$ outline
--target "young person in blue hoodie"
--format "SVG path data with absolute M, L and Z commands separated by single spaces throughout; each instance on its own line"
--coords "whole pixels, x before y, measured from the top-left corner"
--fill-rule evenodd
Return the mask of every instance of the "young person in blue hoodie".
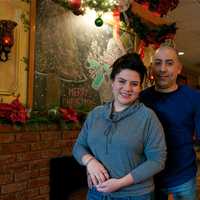
M 85 165 L 93 185 L 89 190 L 87 196 L 88 200 L 151 200 L 154 187 L 153 176 L 164 168 L 166 156 L 166 150 L 165 139 L 162 126 L 154 112 L 139 102 L 138 98 L 141 90 L 141 86 L 146 73 L 146 69 L 138 54 L 132 53 L 123 56 L 115 61 L 112 67 L 112 71 L 110 76 L 112 83 L 113 101 L 96 107 L 89 113 L 76 142 L 73 148 L 73 154 L 76 159 L 81 165 Z
M 168 193 L 173 193 L 173 200 L 197 200 L 196 183 L 196 175 L 197 169 L 195 157 L 195 152 L 193 146 L 193 137 L 195 132 L 198 140 L 200 137 L 200 93 L 184 85 L 180 86 L 176 82 L 178 74 L 181 73 L 182 66 L 178 57 L 177 51 L 173 48 L 165 46 L 161 46 L 155 53 L 153 60 L 152 71 L 155 78 L 155 86 L 148 88 L 141 93 L 141 101 L 154 110 L 163 125 L 166 138 L 167 147 L 168 153 L 165 168 L 162 172 L 155 176 L 156 190 L 156 200 L 168 200 Z

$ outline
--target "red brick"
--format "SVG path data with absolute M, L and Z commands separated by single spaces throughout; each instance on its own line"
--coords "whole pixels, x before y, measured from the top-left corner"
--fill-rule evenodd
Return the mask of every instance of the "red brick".
M 11 183 L 13 180 L 13 175 L 10 173 L 6 174 L 0 174 L 0 185 L 5 184 Z
M 35 133 L 30 133 L 26 132 L 24 133 L 20 133 L 16 134 L 16 141 L 19 142 L 35 142 L 40 141 L 40 136 L 39 134 L 34 132 Z
M 17 192 L 11 193 L 0 195 L 0 200 L 32 200 L 33 198 L 37 198 L 39 195 L 39 188 L 36 189 L 24 190 Z
M 44 141 L 36 143 L 31 144 L 31 151 L 44 150 L 49 149 L 56 148 L 60 147 L 60 143 L 59 145 L 58 141 L 54 140 L 46 140 L 48 141 Z
M 29 183 L 28 188 L 32 188 L 30 189 L 34 188 L 37 188 L 42 186 L 49 185 L 49 177 L 47 176 L 45 177 L 40 177 L 29 180 Z
M 15 154 L 11 154 L 9 155 L 0 155 L 0 166 L 7 164 L 10 164 L 15 162 L 16 160 L 16 155 Z
M 80 130 L 65 130 L 67 131 L 63 131 L 63 139 L 66 140 L 66 139 L 69 140 L 67 139 L 76 140 L 78 135 L 79 135 Z
M 14 171 L 15 173 L 20 172 L 27 170 L 29 166 L 27 162 L 15 162 L 15 163 L 7 165 L 4 165 L 0 167 L 0 172 L 3 173 L 8 172 L 12 172 Z
M 72 150 L 74 145 L 74 141 L 65 141 L 65 145 L 63 145 L 62 150 L 62 151 L 64 155 L 71 155 L 72 154 Z
M 41 152 L 41 158 L 48 158 L 57 157 L 61 155 L 61 149 L 51 149 Z
M 34 197 L 38 196 L 40 192 L 40 189 L 38 188 L 34 188 L 36 189 L 30 189 L 26 190 L 26 193 L 25 191 L 27 198 L 27 200 L 29 200 L 33 198 Z
M 21 190 L 23 191 L 17 192 L 15 193 L 16 199 L 17 200 L 28 200 L 27 193 L 26 195 L 26 190 Z
M 6 133 L 7 134 L 0 133 L 0 143 L 10 143 L 15 141 L 15 135 L 14 134 L 10 134 Z
M 36 160 L 40 159 L 40 152 L 39 151 L 37 152 L 32 152 L 18 153 L 17 156 L 17 161 L 23 161 Z
M 20 152 L 24 152 L 29 150 L 29 145 L 27 144 L 20 144 L 14 143 L 12 144 L 2 144 L 0 147 L 0 154 L 8 154 Z
M 45 186 L 40 187 L 40 194 L 48 194 L 50 191 L 49 185 L 45 185 Z
M 49 160 L 48 159 L 45 159 L 41 160 L 37 160 L 29 162 L 29 167 L 32 171 L 34 169 L 47 168 L 49 165 Z
M 50 174 L 49 170 L 50 172 L 49 168 L 43 168 L 41 169 L 40 170 L 40 176 L 49 176 L 49 172 Z
M 0 125 L 0 133 L 14 132 L 16 131 L 16 127 L 15 127 L 11 125 L 7 125 L 3 124 L 5 125 L 1 124 Z
M 15 173 L 14 178 L 15 182 L 23 181 L 28 180 L 31 176 L 31 171 L 29 170 L 25 171 L 23 171 L 21 172 Z
M 34 178 L 39 176 L 40 174 L 40 170 L 38 169 L 32 169 L 31 172 L 31 178 Z
M 0 195 L 0 200 L 19 200 L 15 198 L 18 198 L 16 197 L 16 193 L 9 193 L 11 194 L 6 194 Z M 20 200 L 21 200 L 21 199 L 20 198 Z
M 42 132 L 41 135 L 41 140 L 56 140 L 61 139 L 61 132 L 59 131 L 50 131 L 46 132 Z
M 10 193 L 19 191 L 24 190 L 27 186 L 27 182 L 18 182 L 20 183 L 15 183 L 4 185 L 1 186 L 1 190 L 2 194 Z
M 31 200 L 29 199 L 28 198 L 25 191 L 21 191 L 17 192 L 8 194 L 5 194 L 1 196 L 3 198 L 0 200 Z
M 31 200 L 49 200 L 49 195 L 45 194 L 46 195 L 41 195 L 34 198 Z
M 59 147 L 62 148 L 62 147 L 66 147 L 67 140 L 61 140 L 56 142 L 59 143 Z

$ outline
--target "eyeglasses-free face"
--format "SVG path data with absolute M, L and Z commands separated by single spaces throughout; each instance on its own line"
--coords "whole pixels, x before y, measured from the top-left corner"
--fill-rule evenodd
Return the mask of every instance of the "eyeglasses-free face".
M 152 71 L 155 81 L 156 89 L 161 90 L 159 91 L 167 92 L 175 90 L 177 87 L 177 86 L 176 80 L 179 73 L 180 75 L 182 67 L 180 62 L 174 49 L 166 47 L 162 47 L 156 52 L 153 60 Z
M 114 98 L 114 107 L 115 111 L 120 111 L 124 109 L 133 103 L 137 100 L 139 95 L 141 91 L 141 80 L 139 75 L 138 72 L 132 70 L 126 69 L 123 70 L 115 76 L 115 78 L 112 83 L 112 90 Z

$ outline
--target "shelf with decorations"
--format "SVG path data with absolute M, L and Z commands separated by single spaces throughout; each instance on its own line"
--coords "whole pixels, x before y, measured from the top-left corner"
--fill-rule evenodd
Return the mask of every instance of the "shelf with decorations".
M 10 103 L 0 103 L 0 130 L 11 130 L 35 128 L 38 129 L 49 129 L 47 128 L 54 129 L 80 129 L 80 128 L 84 121 L 89 111 L 89 109 L 81 107 L 76 110 L 68 107 L 67 108 L 56 106 L 44 111 L 30 111 L 32 110 L 26 108 L 20 101 L 18 96 Z

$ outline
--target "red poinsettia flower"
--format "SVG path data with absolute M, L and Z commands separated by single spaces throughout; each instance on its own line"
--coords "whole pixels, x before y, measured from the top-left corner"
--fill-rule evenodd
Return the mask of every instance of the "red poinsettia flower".
M 75 111 L 71 108 L 59 108 L 59 113 L 60 111 L 61 116 L 65 121 L 78 122 L 79 121 L 78 118 L 78 114 L 75 112 L 77 111 Z
M 26 108 L 20 103 L 19 98 L 18 96 L 17 98 L 13 100 L 10 104 L 8 103 L 0 103 L 0 118 L 4 118 L 12 122 L 12 123 L 19 122 L 24 123 L 28 120 L 28 116 Z

